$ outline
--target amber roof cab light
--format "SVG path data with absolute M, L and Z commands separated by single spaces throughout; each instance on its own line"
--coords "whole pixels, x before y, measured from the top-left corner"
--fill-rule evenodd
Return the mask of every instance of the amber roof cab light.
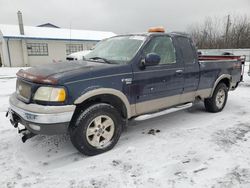
M 165 31 L 164 27 L 160 26 L 158 27 L 152 27 L 148 29 L 148 32 L 160 32 L 164 33 Z

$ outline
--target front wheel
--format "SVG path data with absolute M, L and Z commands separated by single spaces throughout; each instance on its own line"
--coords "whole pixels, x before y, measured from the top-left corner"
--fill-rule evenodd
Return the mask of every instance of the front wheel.
M 219 83 L 216 87 L 213 94 L 211 98 L 206 98 L 204 102 L 206 110 L 214 113 L 222 111 L 226 104 L 228 95 L 228 90 L 227 86 L 223 83 Z
M 108 104 L 102 103 L 98 103 L 100 104 L 95 104 L 91 106 L 79 114 L 74 124 L 69 127 L 70 138 L 73 145 L 82 153 L 90 156 L 99 154 L 109 150 L 113 148 L 118 141 L 122 131 L 122 122 L 121 116 L 117 110 L 112 106 Z

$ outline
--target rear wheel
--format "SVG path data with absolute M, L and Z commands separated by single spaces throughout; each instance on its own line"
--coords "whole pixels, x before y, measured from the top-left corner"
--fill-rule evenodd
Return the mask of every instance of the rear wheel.
M 206 98 L 204 102 L 206 110 L 214 113 L 222 111 L 225 106 L 225 105 L 227 101 L 228 94 L 228 90 L 227 86 L 223 83 L 219 83 L 215 89 L 213 94 L 211 98 Z
M 109 150 L 113 148 L 118 141 L 122 131 L 122 125 L 121 116 L 117 110 L 112 106 L 108 104 L 103 103 L 99 103 L 91 106 L 79 114 L 74 124 L 70 126 L 69 130 L 70 134 L 70 138 L 73 145 L 82 153 L 90 156 L 99 154 Z

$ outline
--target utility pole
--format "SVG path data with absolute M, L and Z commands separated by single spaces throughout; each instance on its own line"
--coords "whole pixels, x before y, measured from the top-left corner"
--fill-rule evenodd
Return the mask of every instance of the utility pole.
M 230 15 L 228 15 L 227 18 L 226 30 L 225 37 L 225 47 L 228 47 L 228 37 L 230 25 L 231 25 L 230 20 Z

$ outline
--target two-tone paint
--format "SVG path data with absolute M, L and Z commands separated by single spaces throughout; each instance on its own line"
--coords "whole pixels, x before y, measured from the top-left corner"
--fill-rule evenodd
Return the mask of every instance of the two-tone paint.
M 121 65 L 115 64 L 107 64 L 100 62 L 86 60 L 52 64 L 31 68 L 25 71 L 25 74 L 35 78 L 39 76 L 48 81 L 51 80 L 56 82 L 37 81 L 24 76 L 19 76 L 18 79 L 22 79 L 32 85 L 34 94 L 38 86 L 51 85 L 61 86 L 67 89 L 67 99 L 64 103 L 57 104 L 45 103 L 41 104 L 31 98 L 29 101 L 24 101 L 21 103 L 28 105 L 36 103 L 36 105 L 54 107 L 72 105 L 76 106 L 80 105 L 92 97 L 107 95 L 115 96 L 121 100 L 126 110 L 126 118 L 129 119 L 135 116 L 189 102 L 193 102 L 197 99 L 204 99 L 211 96 L 216 86 L 220 81 L 224 81 L 227 85 L 229 89 L 234 89 L 241 80 L 242 61 L 238 59 L 226 60 L 219 60 L 199 61 L 196 49 L 191 40 L 188 36 L 176 33 L 167 34 L 165 33 L 148 33 L 144 34 L 137 34 L 145 36 L 146 39 L 140 49 L 129 63 Z M 161 64 L 154 66 L 148 66 L 142 69 L 140 63 L 144 57 L 142 53 L 144 48 L 152 38 L 157 37 L 162 35 L 171 37 L 175 50 L 176 62 L 171 64 Z M 192 61 L 187 60 L 183 56 L 182 50 L 181 37 L 189 40 L 193 55 Z

